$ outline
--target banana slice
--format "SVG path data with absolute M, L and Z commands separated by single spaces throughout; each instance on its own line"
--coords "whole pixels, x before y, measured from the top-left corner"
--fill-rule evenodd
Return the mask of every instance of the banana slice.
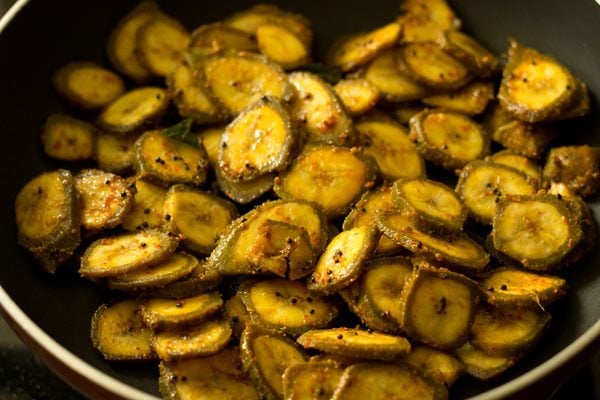
M 390 315 L 376 311 L 372 304 L 368 301 L 366 296 L 363 295 L 362 280 L 357 280 L 349 286 L 338 291 L 338 295 L 342 298 L 347 305 L 350 311 L 358 317 L 367 328 L 382 332 L 393 334 L 400 332 L 400 328 L 397 322 L 392 319 Z
M 147 298 L 156 298 L 179 299 L 191 297 L 215 288 L 221 283 L 221 276 L 215 267 L 203 261 L 198 263 L 191 273 L 183 279 L 174 282 L 162 287 L 145 287 L 141 290 L 134 290 L 130 292 L 135 295 L 140 295 Z
M 393 110 L 393 117 L 399 122 L 404 125 L 408 125 L 411 119 L 426 108 L 422 105 L 418 104 L 409 102 L 404 104 L 397 105 Z
M 162 225 L 164 221 L 163 208 L 164 199 L 167 190 L 162 187 L 145 181 L 141 179 L 136 179 L 133 183 L 136 189 L 136 193 L 134 195 L 133 206 L 125 216 L 122 222 L 122 227 L 126 230 L 130 231 L 141 230 L 147 228 L 156 228 Z
M 460 360 L 466 365 L 466 373 L 480 380 L 485 381 L 495 378 L 514 365 L 517 360 L 513 357 L 492 356 L 488 355 L 474 347 L 470 342 L 466 342 L 461 348 L 457 349 L 455 353 Z
M 163 14 L 156 16 L 142 26 L 137 33 L 136 38 L 137 46 L 136 53 L 142 63 L 155 75 L 163 77 L 167 76 L 183 61 L 185 52 L 190 41 L 190 35 L 180 22 Z
M 247 204 L 257 199 L 272 190 L 274 184 L 275 174 L 267 174 L 261 175 L 252 180 L 243 182 L 232 182 L 224 177 L 220 169 L 216 168 L 215 170 L 216 180 L 220 191 L 230 199 L 240 204 Z
M 180 299 L 176 300 L 172 299 L 153 298 L 145 301 L 142 305 L 141 312 L 144 323 L 154 329 L 155 331 L 190 326 L 201 322 L 212 316 L 220 310 L 224 304 L 220 293 L 216 292 L 208 292 L 193 297 Z
M 191 39 L 188 47 L 188 51 L 193 57 L 213 55 L 223 51 L 232 50 L 257 51 L 258 47 L 255 39 L 251 34 L 219 22 L 210 24 L 202 25 L 193 31 L 191 35 Z
M 49 116 L 44 125 L 41 137 L 44 151 L 48 156 L 55 159 L 68 161 L 89 160 L 93 158 L 96 138 L 97 129 L 92 125 L 64 114 L 54 114 Z
M 250 324 L 250 316 L 243 302 L 239 293 L 237 293 L 225 302 L 223 313 L 224 317 L 228 320 L 232 328 L 234 336 L 239 339 L 247 325 Z
M 410 352 L 402 358 L 402 361 L 414 367 L 425 375 L 429 376 L 448 387 L 449 387 L 465 372 L 465 367 L 462 362 L 452 355 L 423 345 L 412 346 Z
M 505 165 L 521 171 L 538 183 L 538 187 L 541 181 L 542 175 L 541 167 L 532 160 L 526 157 L 508 150 L 502 150 L 486 158 L 486 159 L 495 163 Z
M 437 37 L 437 42 L 443 50 L 469 67 L 474 74 L 481 78 L 488 78 L 497 74 L 500 70 L 500 63 L 497 57 L 473 38 L 463 32 L 456 30 L 446 30 Z
M 396 19 L 402 28 L 401 43 L 422 42 L 434 42 L 443 31 L 448 30 L 457 30 L 463 25 L 454 12 L 448 4 L 446 0 L 406 0 L 400 6 L 402 14 Z
M 457 91 L 450 94 L 438 94 L 421 99 L 424 104 L 434 107 L 438 107 L 472 116 L 480 114 L 485 110 L 490 101 L 495 98 L 494 87 L 493 83 L 489 82 L 474 82 L 464 86 Z
M 353 117 L 359 116 L 367 112 L 374 107 L 379 100 L 380 96 L 380 93 L 378 89 L 363 78 L 347 78 L 339 81 L 334 87 L 335 91 L 344 105 L 349 114 Z
M 551 149 L 547 157 L 543 172 L 544 177 L 554 182 L 564 184 L 576 194 L 586 198 L 592 196 L 600 187 L 600 147 L 593 147 L 586 145 L 572 146 L 555 147 Z
M 138 137 L 137 135 L 130 135 L 124 136 L 119 134 L 115 134 L 104 132 L 100 132 L 96 137 L 95 142 L 92 146 L 94 149 L 94 158 L 98 164 L 98 168 L 105 171 L 113 173 L 126 175 L 132 171 L 135 157 L 135 143 Z
M 226 127 L 225 125 L 221 125 L 214 127 L 209 127 L 202 130 L 198 133 L 198 140 L 202 145 L 206 151 L 209 162 L 211 166 L 216 170 L 218 166 L 218 157 L 220 149 L 222 136 L 225 131 Z
M 331 362 L 312 362 L 312 359 L 310 363 L 294 364 L 289 366 L 285 371 L 283 375 L 284 389 L 284 398 L 287 400 L 329 400 L 337 387 L 344 370 Z
M 307 47 L 307 43 L 289 29 L 279 24 L 270 23 L 268 24 L 260 25 L 256 30 L 255 36 L 260 52 L 286 70 L 293 69 L 302 65 L 307 64 L 310 60 L 310 48 Z

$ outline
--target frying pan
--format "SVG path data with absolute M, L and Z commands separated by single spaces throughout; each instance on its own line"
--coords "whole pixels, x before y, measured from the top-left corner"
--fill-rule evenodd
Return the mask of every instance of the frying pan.
M 78 0 L 20 0 L 0 22 L 0 150 L 0 303 L 3 315 L 22 339 L 60 376 L 87 396 L 97 398 L 147 398 L 158 395 L 156 365 L 107 363 L 92 347 L 89 337 L 90 318 L 96 307 L 115 295 L 78 278 L 74 268 L 67 267 L 54 276 L 46 275 L 16 243 L 13 203 L 18 190 L 30 179 L 42 171 L 66 166 L 44 157 L 39 140 L 40 128 L 48 114 L 59 111 L 73 112 L 59 99 L 50 86 L 51 73 L 68 61 L 87 60 L 109 65 L 104 49 L 106 38 L 118 19 L 134 6 L 134 1 L 112 0 L 82 2 Z M 464 24 L 464 29 L 498 54 L 505 50 L 510 35 L 528 45 L 554 55 L 587 83 L 592 94 L 592 116 L 561 124 L 559 141 L 600 145 L 600 111 L 596 97 L 600 92 L 600 6 L 592 0 L 565 1 L 561 0 L 449 0 Z M 552 385 L 547 382 L 559 382 L 598 347 L 600 332 L 600 246 L 580 264 L 561 272 L 570 282 L 570 294 L 551 308 L 553 322 L 544 338 L 514 369 L 495 381 L 483 383 L 464 377 L 451 390 L 451 398 L 495 399 L 507 397 L 540 398 Z M 336 36 L 380 26 L 398 14 L 399 0 L 381 0 L 374 2 L 355 0 L 332 1 L 278 0 L 282 7 L 304 13 L 312 21 L 316 36 L 317 60 Z M 215 21 L 249 6 L 252 0 L 203 2 L 171 0 L 161 5 L 166 12 L 178 18 L 190 29 L 204 23 Z M 600 216 L 600 202 L 594 198 L 590 204 L 596 216 Z M 80 114 L 84 119 L 94 116 Z

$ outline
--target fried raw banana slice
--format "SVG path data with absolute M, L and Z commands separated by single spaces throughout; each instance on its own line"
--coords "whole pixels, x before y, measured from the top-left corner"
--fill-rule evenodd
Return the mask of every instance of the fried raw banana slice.
M 223 301 L 219 292 L 208 292 L 190 298 L 174 299 L 168 299 L 154 298 L 146 300 L 142 304 L 141 313 L 145 324 L 156 330 L 162 330 L 194 325 L 199 323 L 212 316 L 220 310 L 223 305 Z
M 93 346 L 108 360 L 151 360 L 157 358 L 151 347 L 153 335 L 152 329 L 144 324 L 140 311 L 140 303 L 135 300 L 126 300 L 111 304 L 103 304 L 94 313 L 91 324 L 91 337 Z
M 393 111 L 393 117 L 399 122 L 404 125 L 408 125 L 411 119 L 426 108 L 422 105 L 408 102 L 410 103 L 402 104 L 395 107 Z
M 460 360 L 465 364 L 467 374 L 468 374 L 480 380 L 487 381 L 501 374 L 508 369 L 513 366 L 516 361 L 515 357 L 492 356 L 488 355 L 474 347 L 470 342 L 466 342 L 461 348 L 457 349 L 455 353 Z
M 400 179 L 393 183 L 392 190 L 392 197 L 397 207 L 405 216 L 410 218 L 415 227 L 420 230 L 436 232 L 460 232 L 467 217 L 467 209 L 454 191 L 442 183 L 422 178 Z
M 237 293 L 227 300 L 224 305 L 223 315 L 229 322 L 232 328 L 234 336 L 239 339 L 247 325 L 250 324 L 250 316 L 243 302 L 239 293 Z
M 429 376 L 448 387 L 449 387 L 465 372 L 465 367 L 463 363 L 454 356 L 436 349 L 421 345 L 413 346 L 410 352 L 402 358 L 403 362 L 414 367 L 425 375 Z
M 410 138 L 416 142 L 417 148 L 426 160 L 451 171 L 465 166 L 468 162 L 482 158 L 489 153 L 489 138 L 478 124 L 467 116 L 457 113 L 440 110 L 426 110 L 413 117 L 410 122 Z
M 193 252 L 204 255 L 208 255 L 216 245 L 217 240 L 229 224 L 237 215 L 237 210 L 232 203 L 213 195 L 181 184 L 171 186 L 166 194 L 163 205 L 163 211 L 167 229 L 183 236 L 182 244 Z
M 156 228 L 162 225 L 164 221 L 163 206 L 164 200 L 167 190 L 161 186 L 156 185 L 145 181 L 141 179 L 136 179 L 134 183 L 136 190 L 133 201 L 133 206 L 125 216 L 121 224 L 124 229 L 130 231 L 141 230 L 147 228 Z
M 239 289 L 240 296 L 249 314 L 252 323 L 269 331 L 296 336 L 309 330 L 327 327 L 337 316 L 339 310 L 335 303 L 328 299 L 311 296 L 303 282 L 293 282 L 283 279 L 272 279 L 264 281 L 248 281 L 243 283 Z
M 97 120 L 98 125 L 107 131 L 124 134 L 141 131 L 153 125 L 163 116 L 167 109 L 170 102 L 170 97 L 165 89 L 157 87 L 141 87 L 125 93 L 119 97 L 106 107 L 99 116 Z
M 600 147 L 593 147 L 586 145 L 572 146 L 555 147 L 551 149 L 547 157 L 543 172 L 544 177 L 555 183 L 561 183 L 567 186 L 572 192 L 585 198 L 593 195 L 600 187 Z
M 49 157 L 60 160 L 70 161 L 91 160 L 94 154 L 96 134 L 96 128 L 92 125 L 64 114 L 54 114 L 49 116 L 44 125 L 41 137 L 44 151 Z
M 482 113 L 486 108 L 490 101 L 495 98 L 493 82 L 473 82 L 453 93 L 447 94 L 439 94 L 427 97 L 422 99 L 423 103 L 429 106 L 443 108 L 448 110 L 470 115 L 477 115 Z
M 221 170 L 218 167 L 215 171 L 216 179 L 219 190 L 230 199 L 240 204 L 247 204 L 260 197 L 271 190 L 274 184 L 275 174 L 267 174 L 261 175 L 252 180 L 243 182 L 232 182 L 223 177 Z
M 463 32 L 456 30 L 446 30 L 437 37 L 437 42 L 443 50 L 469 67 L 474 74 L 482 78 L 488 78 L 499 72 L 500 68 L 500 63 L 498 58 L 473 38 Z
M 294 364 L 289 366 L 285 371 L 283 375 L 284 399 L 289 400 L 329 400 L 333 394 L 343 373 L 343 368 L 337 366 L 332 362 L 311 362 L 310 363 Z
M 179 299 L 195 296 L 217 287 L 221 282 L 221 276 L 216 268 L 204 261 L 198 263 L 191 273 L 185 278 L 162 287 L 150 288 L 146 287 L 141 290 L 132 291 L 132 294 L 141 295 L 145 297 Z
M 15 201 L 15 219 L 18 231 L 18 243 L 30 252 L 47 272 L 53 273 L 60 264 L 70 257 L 78 246 L 80 241 L 80 218 L 75 190 L 73 177 L 68 170 L 56 170 L 41 174 L 30 181 L 20 190 Z
M 259 50 L 267 57 L 287 70 L 292 69 L 307 63 L 310 61 L 310 49 L 306 47 L 306 43 L 301 38 L 285 27 L 277 24 L 272 23 L 261 25 L 257 28 L 255 35 Z
M 319 258 L 312 274 L 309 279 L 308 288 L 311 292 L 323 295 L 330 295 L 343 288 L 348 286 L 360 276 L 365 262 L 371 255 L 375 248 L 377 236 L 373 227 L 367 226 L 358 226 L 342 232 L 333 238 Z
M 363 78 L 347 78 L 339 81 L 334 87 L 335 91 L 344 105 L 349 114 L 354 117 L 362 115 L 374 107 L 379 100 L 380 96 L 379 90 L 373 85 Z
M 394 334 L 400 331 L 398 324 L 387 314 L 377 312 L 372 305 L 363 294 L 362 285 L 362 280 L 356 280 L 349 286 L 338 291 L 338 295 L 342 298 L 347 305 L 350 311 L 356 315 L 363 323 L 367 328 L 382 332 Z
M 506 195 L 528 195 L 537 193 L 538 183 L 533 179 L 516 169 L 492 162 L 486 161 L 473 161 L 465 166 L 460 173 L 456 189 L 468 210 L 471 217 L 484 224 L 491 224 L 499 201 Z
M 372 157 L 354 149 L 332 146 L 306 147 L 303 152 L 294 162 L 291 167 L 276 180 L 274 187 L 275 192 L 280 198 L 310 201 L 319 204 L 324 210 L 327 216 L 332 218 L 338 216 L 344 215 L 365 190 L 373 186 L 377 169 L 375 161 Z
M 445 0 L 406 0 L 400 5 L 402 14 L 397 20 L 402 29 L 401 43 L 422 42 L 431 42 L 435 41 L 441 32 L 452 29 L 457 31 L 461 26 L 461 22 Z
M 216 169 L 218 165 L 218 156 L 221 143 L 221 138 L 227 126 L 218 126 L 216 127 L 211 127 L 204 129 L 198 133 L 198 139 L 199 143 L 201 143 L 205 150 L 211 166 Z
M 173 254 L 179 242 L 177 238 L 158 230 L 145 230 L 138 232 L 122 234 L 97 240 L 90 245 L 82 257 L 79 272 L 82 276 L 91 278 L 115 276 L 141 269 L 164 260 Z
M 378 117 L 365 117 L 357 122 L 355 126 L 359 134 L 358 144 L 360 145 L 364 153 L 371 155 L 376 160 L 380 170 L 384 177 L 390 179 L 421 177 L 425 176 L 425 164 L 414 144 L 409 138 L 406 128 L 388 118 Z
M 542 168 L 532 160 L 524 156 L 508 150 L 502 150 L 486 158 L 486 159 L 495 163 L 505 165 L 521 171 L 538 183 L 541 182 L 542 174 Z
M 188 48 L 188 52 L 194 56 L 204 56 L 213 55 L 223 51 L 232 50 L 256 51 L 258 48 L 255 38 L 249 33 L 218 22 L 213 24 L 203 25 L 194 30 L 191 35 L 191 39 Z
M 127 136 L 105 132 L 100 132 L 96 137 L 94 148 L 94 157 L 97 162 L 99 169 L 117 174 L 128 174 L 133 168 L 135 153 L 134 147 L 138 136 L 134 135 L 127 135 Z

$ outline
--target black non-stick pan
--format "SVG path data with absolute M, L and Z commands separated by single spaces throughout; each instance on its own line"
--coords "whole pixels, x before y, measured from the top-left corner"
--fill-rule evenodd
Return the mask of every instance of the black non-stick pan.
M 115 296 L 77 277 L 73 269 L 66 268 L 54 276 L 48 276 L 16 243 L 13 203 L 18 190 L 31 178 L 42 171 L 64 166 L 45 158 L 40 145 L 40 128 L 49 113 L 69 110 L 50 87 L 51 73 L 68 61 L 89 60 L 109 66 L 104 47 L 107 37 L 119 18 L 132 8 L 134 1 L 124 0 L 81 1 L 77 0 L 32 0 L 18 2 L 0 24 L 0 275 L 0 304 L 5 317 L 24 341 L 65 380 L 90 397 L 141 398 L 158 395 L 156 365 L 108 363 L 92 348 L 89 337 L 90 317 L 98 305 Z M 593 0 L 449 0 L 464 24 L 464 29 L 499 54 L 504 51 L 511 36 L 526 44 L 556 56 L 588 84 L 592 97 L 592 115 L 560 125 L 560 142 L 600 145 L 600 111 L 597 100 L 600 93 L 600 5 Z M 523 398 L 540 398 L 594 351 L 600 335 L 600 246 L 581 263 L 563 272 L 570 284 L 569 295 L 551 308 L 553 322 L 545 337 L 525 359 L 500 379 L 485 384 L 464 377 L 451 390 L 451 398 L 504 398 L 520 393 Z M 400 0 L 342 0 L 338 1 L 278 0 L 283 7 L 303 13 L 312 21 L 316 36 L 316 53 L 319 58 L 336 36 L 380 26 L 398 14 Z M 253 1 L 218 1 L 166 0 L 160 5 L 191 29 L 201 24 L 218 20 L 250 5 Z M 596 216 L 600 216 L 600 202 L 593 198 L 591 205 Z

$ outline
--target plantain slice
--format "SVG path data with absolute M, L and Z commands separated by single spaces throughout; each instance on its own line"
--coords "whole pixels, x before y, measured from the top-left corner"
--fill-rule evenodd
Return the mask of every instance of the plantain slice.
M 473 274 L 481 272 L 489 262 L 489 256 L 480 245 L 463 232 L 448 237 L 428 234 L 416 228 L 410 218 L 400 212 L 382 212 L 378 216 L 378 226 L 382 233 L 407 249 L 419 256 L 430 260 L 434 260 L 455 269 Z
M 183 61 L 185 52 L 190 42 L 190 35 L 182 25 L 176 20 L 163 14 L 156 16 L 142 25 L 136 34 L 136 53 L 143 65 L 149 69 L 155 76 L 166 77 Z
M 328 353 L 341 354 L 347 356 L 367 359 L 382 360 L 391 360 L 410 351 L 410 343 L 405 338 L 382 333 L 358 329 L 344 328 L 332 328 L 334 329 L 312 330 L 307 332 L 298 337 L 297 341 L 305 348 L 316 349 Z
M 87 160 L 92 159 L 94 152 L 96 133 L 96 128 L 91 124 L 64 114 L 54 114 L 48 117 L 44 125 L 41 137 L 44 150 L 47 156 L 59 160 L 70 161 Z
M 75 190 L 73 177 L 69 171 L 61 169 L 41 174 L 29 181 L 19 192 L 15 201 L 15 219 L 18 231 L 18 243 L 30 252 L 47 272 L 53 273 L 60 264 L 70 257 L 78 246 L 80 241 L 80 218 Z
M 223 311 L 223 315 L 229 322 L 232 328 L 233 334 L 236 338 L 240 338 L 247 325 L 250 324 L 250 316 L 240 296 L 239 292 L 238 292 L 227 300 L 224 305 Z
M 429 263 L 416 261 L 416 266 L 403 291 L 400 299 L 401 307 L 401 327 L 412 339 L 438 349 L 445 350 L 453 350 L 463 345 L 468 338 L 479 300 L 479 289 L 477 284 L 463 275 L 441 268 L 436 267 Z
M 448 170 L 453 170 L 464 167 L 468 162 L 482 158 L 489 153 L 489 138 L 477 123 L 462 114 L 440 110 L 425 110 L 411 119 L 410 124 L 410 138 L 416 142 L 417 148 L 425 159 Z
M 224 193 L 228 198 L 240 204 L 247 204 L 258 198 L 264 194 L 270 191 L 273 187 L 275 176 L 274 174 L 267 174 L 261 175 L 252 180 L 244 182 L 232 182 L 223 177 L 222 173 L 218 167 L 215 172 L 217 184 L 220 191 Z
M 151 71 L 142 63 L 138 57 L 137 42 L 136 38 L 138 30 L 146 23 L 160 13 L 159 6 L 153 1 L 142 1 L 128 14 L 122 18 L 110 35 L 107 45 L 107 50 L 110 61 L 118 71 L 138 82 L 148 81 L 152 75 Z
M 221 282 L 221 276 L 215 267 L 204 261 L 197 264 L 191 273 L 185 278 L 162 287 L 151 288 L 146 287 L 142 290 L 133 291 L 132 293 L 149 297 L 175 299 L 180 299 L 195 296 L 217 287 Z
M 397 207 L 406 217 L 410 218 L 412 223 L 417 229 L 452 233 L 461 231 L 467 216 L 467 210 L 465 206 L 453 190 L 441 183 L 422 178 L 396 180 L 392 187 L 392 197 Z
M 522 45 L 514 40 L 509 40 L 508 61 L 504 69 L 498 97 L 502 106 L 511 116 L 526 122 L 537 122 L 558 119 L 577 101 L 577 95 L 578 83 L 569 70 L 552 57 Z
M 166 193 L 163 206 L 163 211 L 167 229 L 183 236 L 182 244 L 196 254 L 208 255 L 216 245 L 217 240 L 229 224 L 237 215 L 237 210 L 233 204 L 221 198 L 199 190 L 180 184 L 172 185 Z
M 420 42 L 418 43 L 410 43 L 401 47 L 396 54 L 398 66 L 401 70 L 416 82 L 431 88 L 445 90 L 450 90 L 457 89 L 465 84 L 471 79 L 471 75 L 467 67 L 457 60 L 443 51 L 437 44 L 429 42 Z
M 373 85 L 363 78 L 347 78 L 341 80 L 333 87 L 349 114 L 354 117 L 362 115 L 373 108 L 379 100 L 380 96 L 379 90 Z
M 258 47 L 255 38 L 249 33 L 218 22 L 210 24 L 203 25 L 194 30 L 191 35 L 191 39 L 188 48 L 188 52 L 194 56 L 206 56 L 216 54 L 222 51 L 231 50 L 257 51 Z
M 181 140 L 169 137 L 158 130 L 145 132 L 137 141 L 135 147 L 135 161 L 134 168 L 140 178 L 149 180 L 165 186 L 178 183 L 188 184 L 198 186 L 205 182 L 208 170 L 208 158 L 203 148 L 189 144 Z
M 216 169 L 218 165 L 218 156 L 221 143 L 221 138 L 227 126 L 217 126 L 215 127 L 210 127 L 204 129 L 198 133 L 198 142 L 201 143 L 205 150 L 211 166 Z
M 129 212 L 125 215 L 121 225 L 124 229 L 129 231 L 140 230 L 144 228 L 156 228 L 162 225 L 164 220 L 163 209 L 164 198 L 167 190 L 162 187 L 140 179 L 135 179 L 133 183 L 136 189 L 136 193 L 134 194 L 133 205 Z
M 311 362 L 309 363 L 294 364 L 285 369 L 283 376 L 284 399 L 289 400 L 327 400 L 331 398 L 336 388 L 343 373 L 343 369 L 330 362 Z
M 437 42 L 443 50 L 469 67 L 474 74 L 481 78 L 488 78 L 494 75 L 500 71 L 500 63 L 497 57 L 473 38 L 461 31 L 451 29 L 445 31 L 437 37 Z
M 473 161 L 463 168 L 459 175 L 456 191 L 460 196 L 468 210 L 471 217 L 484 224 L 490 224 L 496 212 L 498 202 L 506 195 L 520 195 L 535 194 L 538 189 L 538 182 L 516 169 L 492 162 L 486 161 Z
M 423 160 L 417 151 L 416 147 L 409 138 L 407 130 L 402 126 L 391 119 L 382 117 L 366 117 L 358 121 L 355 126 L 359 134 L 358 144 L 362 147 L 364 153 L 371 155 L 376 161 L 383 176 L 388 179 L 421 177 L 425 176 L 425 165 Z
M 551 315 L 538 307 L 534 308 L 513 308 L 509 309 L 484 306 L 478 309 L 471 329 L 472 335 L 471 344 L 488 355 L 504 357 L 512 356 L 525 352 L 540 337 L 550 321 Z
M 169 330 L 155 333 L 152 343 L 152 347 L 161 360 L 170 361 L 170 360 L 200 357 L 216 354 L 223 350 L 229 342 L 232 334 L 232 330 L 227 321 L 216 319 L 207 321 L 193 327 L 177 328 L 177 330 Z
M 322 212 L 310 203 L 299 201 L 273 201 L 264 203 L 233 222 L 227 232 L 223 235 L 209 258 L 209 262 L 216 266 L 223 275 L 254 274 L 266 271 L 259 262 L 263 259 L 264 244 L 257 242 L 264 223 L 269 220 L 282 222 L 296 226 L 306 231 L 311 245 L 315 251 L 320 252 L 324 248 L 327 241 L 327 224 Z
M 295 72 L 289 75 L 289 80 L 294 90 L 291 106 L 291 117 L 300 124 L 308 136 L 308 142 L 324 143 L 343 146 L 352 144 L 355 138 L 352 120 L 343 106 L 342 102 L 333 89 L 324 81 L 316 75 L 308 72 Z
M 286 76 L 281 67 L 268 61 L 263 56 L 241 51 L 212 56 L 195 63 L 196 68 L 204 78 L 204 82 L 229 114 L 232 117 L 236 116 L 245 109 L 265 96 L 271 96 L 286 101 L 291 97 L 291 89 Z
M 135 153 L 134 149 L 136 141 L 138 137 L 135 135 L 124 135 L 102 132 L 96 136 L 94 148 L 94 157 L 97 162 L 100 169 L 117 174 L 125 174 L 130 172 L 133 168 Z
M 256 40 L 260 52 L 286 70 L 292 69 L 308 63 L 310 60 L 310 49 L 304 41 L 292 31 L 284 26 L 274 23 L 260 25 L 256 30 Z
M 292 157 L 292 152 L 296 143 L 296 135 L 287 111 L 276 98 L 264 97 L 259 101 L 246 109 L 231 123 L 227 127 L 221 139 L 218 166 L 223 177 L 233 182 L 244 182 L 252 180 L 261 175 L 285 169 Z
M 163 116 L 167 109 L 170 102 L 170 97 L 165 89 L 157 87 L 141 87 L 125 93 L 119 97 L 107 106 L 98 117 L 97 124 L 103 129 L 107 131 L 123 134 L 127 134 L 141 131 L 155 124 Z
M 226 121 L 226 116 L 220 108 L 220 107 L 198 80 L 190 66 L 186 63 L 181 63 L 172 70 L 166 80 L 170 96 L 173 100 L 180 116 L 193 119 L 198 124 L 216 123 Z
M 373 227 L 365 226 L 359 226 L 342 232 L 333 238 L 319 258 L 312 274 L 309 279 L 308 288 L 312 293 L 323 295 L 330 295 L 343 288 L 349 285 L 359 277 L 364 265 L 366 259 L 370 257 L 375 248 L 377 236 Z
M 159 366 L 160 375 L 159 380 L 159 387 L 161 395 L 165 398 L 181 400 L 191 400 L 201 398 L 231 400 L 259 400 L 260 396 L 254 386 L 248 379 L 242 367 L 238 348 L 230 348 L 211 356 L 186 360 L 178 360 L 170 362 L 161 362 Z
M 153 331 L 143 323 L 140 311 L 140 303 L 135 300 L 125 300 L 112 304 L 103 304 L 94 313 L 91 324 L 91 337 L 93 346 L 108 360 L 117 360 L 121 361 L 134 360 L 150 360 L 156 358 L 151 346 Z
M 361 363 L 350 366 L 346 369 L 331 400 L 357 400 L 361 399 L 384 400 L 391 398 L 401 400 L 417 399 L 430 400 L 445 400 L 449 397 L 446 388 L 441 384 L 426 378 L 407 365 L 397 365 L 373 363 Z
M 142 304 L 141 313 L 145 324 L 156 330 L 162 330 L 194 325 L 204 321 L 219 311 L 223 305 L 220 293 L 216 292 L 208 292 L 192 297 L 175 300 L 171 299 L 152 298 L 147 300 Z
M 285 337 L 269 333 L 265 333 L 256 327 L 249 325 L 244 331 L 240 343 L 242 359 L 245 371 L 247 370 L 252 380 L 256 385 L 259 391 L 264 398 L 271 400 L 283 398 L 283 392 L 284 388 L 282 375 L 290 365 L 302 363 L 306 362 L 306 357 L 297 344 Z
M 464 373 L 465 367 L 462 362 L 452 355 L 423 345 L 412 346 L 410 352 L 402 358 L 402 362 L 412 366 L 424 374 L 449 387 Z
M 573 218 L 565 202 L 552 195 L 542 195 L 528 196 L 509 196 L 501 199 L 496 208 L 491 236 L 494 248 L 501 253 L 509 257 L 527 269 L 539 271 L 545 271 L 561 267 L 568 259 L 569 253 L 583 241 L 583 232 L 576 218 Z
M 416 82 L 398 68 L 396 54 L 397 50 L 386 50 L 371 61 L 365 68 L 361 76 L 367 81 L 380 91 L 383 100 L 387 102 L 403 102 L 421 99 L 426 96 L 426 91 L 424 87 Z
M 369 32 L 354 35 L 345 39 L 335 45 L 330 49 L 330 53 L 327 58 L 329 64 L 339 67 L 344 72 L 350 71 L 370 61 L 384 50 L 391 47 L 398 42 L 401 32 L 401 28 L 398 23 L 393 22 Z
M 347 367 L 354 364 L 360 363 L 361 359 L 356 358 L 337 354 L 329 353 L 320 353 L 310 357 L 309 363 L 322 363 L 335 365 L 337 367 L 345 369 Z
M 461 22 L 447 3 L 446 0 L 406 0 L 400 5 L 402 14 L 397 20 L 401 26 L 402 30 L 401 42 L 405 43 L 416 42 L 432 42 L 436 40 L 440 33 L 446 30 L 455 30 L 461 28 Z
M 498 164 L 509 166 L 522 172 L 537 182 L 541 182 L 542 174 L 541 167 L 532 160 L 526 157 L 509 150 L 502 150 L 486 158 L 488 160 Z
M 429 106 L 442 108 L 468 115 L 477 115 L 482 113 L 486 108 L 490 101 L 495 98 L 493 82 L 474 82 L 464 86 L 457 91 L 449 94 L 439 94 L 423 98 L 423 103 Z
M 575 96 L 577 100 L 575 102 L 570 108 L 563 112 L 559 119 L 563 120 L 580 117 L 584 116 L 590 113 L 591 109 L 591 104 L 590 97 L 588 92 L 587 85 L 580 79 L 576 78 L 577 84 L 576 92 Z
M 133 292 L 156 287 L 161 288 L 185 278 L 191 274 L 198 265 L 198 260 L 194 257 L 185 253 L 175 253 L 164 261 L 153 264 L 143 269 L 111 277 L 107 280 L 107 284 L 110 289 Z
M 372 157 L 354 149 L 332 146 L 316 146 L 305 148 L 302 154 L 297 158 L 289 169 L 275 180 L 274 191 L 280 198 L 310 201 L 319 204 L 324 210 L 327 216 L 331 218 L 345 214 L 364 191 L 373 186 L 376 175 L 377 167 Z
M 555 147 L 551 149 L 547 156 L 543 172 L 544 177 L 555 183 L 561 183 L 567 186 L 572 192 L 585 198 L 593 195 L 600 187 L 600 147 L 593 147 L 586 145 L 570 146 Z
M 395 206 L 392 199 L 391 190 L 391 185 L 385 184 L 375 189 L 365 192 L 360 199 L 352 208 L 350 212 L 344 220 L 343 229 L 348 230 L 354 227 L 366 225 L 368 226 L 377 227 L 376 215 L 379 212 L 395 210 Z M 398 252 L 402 247 L 385 235 L 381 235 L 378 240 L 375 252 L 377 254 L 392 254 Z
M 408 125 L 411 118 L 413 117 L 425 109 L 425 107 L 419 104 L 409 102 L 407 103 L 397 105 L 393 111 L 393 117 L 399 122 L 403 125 Z
M 512 366 L 513 366 L 516 360 L 514 357 L 492 356 L 488 355 L 474 347 L 470 342 L 466 342 L 461 348 L 457 349 L 455 353 L 460 360 L 464 363 L 468 374 L 480 380 L 487 381 L 501 374 Z
M 141 269 L 164 260 L 173 254 L 179 242 L 178 239 L 164 232 L 152 229 L 133 233 L 127 233 L 105 238 L 99 239 L 92 243 L 85 252 L 82 258 L 79 273 L 83 276 L 91 278 L 104 277 L 111 277 Z
M 398 324 L 388 314 L 377 312 L 372 305 L 363 294 L 362 285 L 362 280 L 356 280 L 351 285 L 339 290 L 338 293 L 347 305 L 351 312 L 355 314 L 367 328 L 382 332 L 394 334 L 400 331 Z
M 303 282 L 293 282 L 283 279 L 272 279 L 264 281 L 246 281 L 240 287 L 238 292 L 249 314 L 252 323 L 268 331 L 296 336 L 309 330 L 327 327 L 338 315 L 338 307 L 331 300 L 311 296 Z

